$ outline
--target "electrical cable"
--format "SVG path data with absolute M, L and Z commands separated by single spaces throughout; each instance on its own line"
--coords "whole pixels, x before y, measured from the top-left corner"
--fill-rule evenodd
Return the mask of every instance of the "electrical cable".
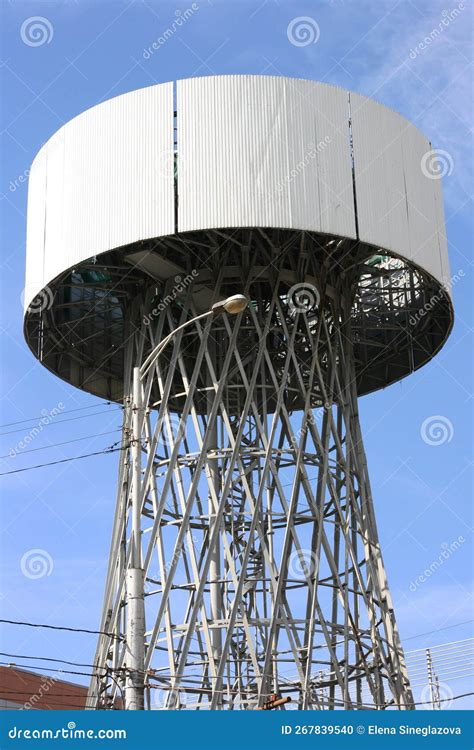
M 52 671 L 58 674 L 71 674 L 84 676 L 91 677 L 97 677 L 102 679 L 107 676 L 107 669 L 103 675 L 97 673 L 91 672 L 87 672 L 67 670 L 59 669 L 52 667 L 42 667 L 40 668 L 44 671 Z M 13 665 L 9 662 L 4 662 L 0 661 L 0 666 L 14 667 L 14 668 L 26 670 L 39 668 L 36 665 L 18 664 Z
M 87 663 L 77 662 L 56 658 L 48 657 L 27 655 L 21 654 L 15 654 L 3 652 L 0 652 L 0 656 L 22 659 L 28 659 L 40 661 L 46 661 L 62 663 L 66 664 L 70 666 L 88 667 L 94 669 L 102 669 L 101 665 Z
M 436 633 L 449 629 L 455 628 L 456 627 L 474 622 L 474 618 L 466 621 L 447 626 L 423 633 L 407 637 L 408 638 L 403 638 L 403 642 L 421 637 L 426 635 L 430 635 Z M 405 652 L 405 656 L 409 654 L 419 650 L 420 649 L 416 649 L 416 650 Z
M 81 437 L 70 440 L 30 449 L 20 451 L 22 456 L 27 453 L 39 451 L 62 446 L 68 444 L 88 439 L 92 439 L 97 437 L 111 434 L 122 430 L 120 427 L 109 431 Z M 9 453 L 5 455 L 0 457 L 1 459 L 14 458 Z
M 94 709 L 97 707 L 94 705 L 85 703 L 75 704 L 64 702 L 50 701 L 52 700 L 47 699 L 47 695 L 41 697 L 45 699 L 45 704 L 48 706 L 54 706 L 60 708 L 74 710 Z M 15 701 L 14 697 L 7 697 L 3 700 L 9 701 L 13 703 L 17 703 L 27 704 L 31 702 L 26 699 L 20 699 L 19 701 Z M 38 701 L 35 701 L 35 707 L 41 709 L 41 705 L 38 706 Z M 0 697 L 3 697 L 3 693 L 0 692 Z M 16 695 L 20 695 L 20 693 L 16 693 Z M 30 698 L 34 697 L 34 693 L 31 697 Z
M 122 411 L 123 407 L 116 406 L 119 408 L 108 409 L 92 414 L 88 414 L 69 418 L 60 420 L 50 418 L 52 420 L 42 427 L 44 427 L 56 425 L 72 421 L 76 421 L 85 418 L 99 416 L 97 415 L 108 413 L 113 413 L 118 411 Z M 0 433 L 0 436 L 4 436 L 16 433 L 23 432 L 29 428 L 20 428 L 14 430 Z M 30 428 L 34 430 L 34 427 Z
M 443 643 L 428 647 L 431 652 L 435 649 L 459 648 L 463 648 L 463 644 L 470 642 L 474 642 L 474 637 L 470 637 L 461 640 Z M 418 653 L 420 657 L 424 658 L 427 648 L 420 648 L 406 653 L 410 654 L 414 654 Z
M 88 409 L 98 408 L 99 406 L 103 406 L 104 404 L 111 405 L 113 402 L 116 406 L 115 402 L 107 401 L 105 402 L 100 402 L 96 404 L 88 406 L 80 407 L 72 409 L 65 410 L 61 410 L 61 414 L 67 414 Z M 38 416 L 3 424 L 0 425 L 0 429 L 7 427 L 16 425 L 31 421 L 39 420 L 43 419 L 47 415 L 43 414 Z M 92 413 L 90 416 L 94 416 Z
M 48 624 L 34 623 L 26 621 L 20 621 L 4 619 L 0 619 L 0 623 L 32 627 L 35 628 L 43 628 L 61 631 L 75 632 L 82 633 L 104 635 L 120 640 L 122 640 L 122 638 L 114 633 L 107 632 L 107 631 L 87 629 L 53 625 Z
M 465 666 L 467 667 L 474 666 L 474 662 L 471 660 L 466 661 L 462 659 L 457 660 L 452 662 L 442 663 L 434 662 L 433 665 L 434 668 L 437 673 L 445 672 L 448 669 L 462 668 Z M 420 667 L 415 670 L 409 670 L 410 678 L 413 679 L 426 672 L 426 664 L 424 667 Z
M 0 473 L 0 476 L 10 475 L 45 467 L 60 464 L 94 456 L 107 454 L 119 451 L 128 450 L 129 446 L 115 447 L 111 446 L 103 450 L 77 456 L 62 459 L 37 465 L 4 472 Z
M 214 691 L 210 688 L 199 688 L 198 693 L 212 693 L 239 694 L 239 691 L 221 689 Z M 173 691 L 177 693 L 186 691 L 185 687 L 164 687 L 160 685 L 147 684 L 145 687 Z M 440 699 L 439 702 L 450 702 L 464 697 L 468 697 L 474 695 L 474 691 L 472 692 L 466 693 L 447 698 Z M 323 703 L 343 705 L 342 706 L 346 705 L 344 701 L 336 699 L 323 698 Z M 364 702 L 364 708 L 390 708 L 388 704 L 371 704 Z M 423 701 L 410 704 L 414 706 L 419 705 L 424 705 L 438 703 L 438 701 Z
M 472 645 L 466 645 L 460 648 L 446 650 L 432 651 L 430 647 L 425 650 L 430 653 L 432 660 L 438 662 L 439 660 L 444 661 L 453 659 L 457 659 L 460 657 L 468 657 L 474 655 L 474 641 Z M 424 659 L 418 659 L 413 662 L 410 661 L 411 668 L 416 668 L 426 662 L 426 654 Z

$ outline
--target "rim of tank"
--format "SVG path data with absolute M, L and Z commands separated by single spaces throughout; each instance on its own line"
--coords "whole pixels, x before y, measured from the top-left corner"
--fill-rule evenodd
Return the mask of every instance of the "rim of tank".
M 144 245 L 153 244 L 154 249 L 159 249 L 160 243 L 169 239 L 187 241 L 190 236 L 207 235 L 212 232 L 228 232 L 258 230 L 300 235 L 304 233 L 316 239 L 321 238 L 326 241 L 330 239 L 349 241 L 368 251 L 362 256 L 366 259 L 376 255 L 403 262 L 406 268 L 415 270 L 423 280 L 432 286 L 425 289 L 430 292 L 428 303 L 433 309 L 419 316 L 433 322 L 437 321 L 441 326 L 432 346 L 419 361 L 408 367 L 402 372 L 386 378 L 385 382 L 377 384 L 357 380 L 357 396 L 369 394 L 400 381 L 432 360 L 447 341 L 454 323 L 454 309 L 449 288 L 420 265 L 394 251 L 356 239 L 350 240 L 346 236 L 293 228 L 263 227 L 222 227 L 185 231 L 137 241 L 93 255 L 59 274 L 37 293 L 24 314 L 24 336 L 30 350 L 46 369 L 65 382 L 86 392 L 121 404 L 126 396 L 123 389 L 123 358 L 120 375 L 113 376 L 107 388 L 94 388 L 94 381 L 86 388 L 90 363 L 79 362 L 79 367 L 86 367 L 86 373 L 81 382 L 76 382 L 65 374 L 57 364 L 59 358 L 69 362 L 77 359 L 73 345 L 69 352 L 63 351 L 53 355 L 57 365 L 53 367 L 48 359 L 43 357 L 42 347 L 34 330 L 42 319 L 44 313 L 54 312 L 54 300 L 67 279 L 73 273 L 83 270 L 99 261 L 101 266 L 105 263 L 115 270 L 121 269 L 124 277 L 128 277 L 138 285 L 142 285 L 143 292 L 151 286 L 165 285 L 166 280 L 154 279 L 144 271 L 126 261 L 120 266 L 112 265 L 125 256 L 144 249 Z M 123 350 L 123 334 L 115 351 Z M 55 329 L 48 325 L 49 336 L 53 338 Z M 129 302 L 133 299 L 128 293 L 127 297 Z M 435 304 L 430 303 L 433 298 L 437 298 Z M 416 339 L 416 335 L 410 335 L 411 340 Z M 366 362 L 364 370 L 371 365 Z M 388 362 L 385 357 L 381 363 Z M 359 374 L 356 366 L 356 377 Z

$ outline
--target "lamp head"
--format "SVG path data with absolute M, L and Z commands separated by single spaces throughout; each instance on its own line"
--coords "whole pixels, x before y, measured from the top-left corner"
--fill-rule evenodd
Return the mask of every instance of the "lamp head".
M 230 314 L 236 315 L 243 311 L 248 306 L 248 300 L 243 294 L 236 294 L 214 304 L 211 309 L 216 315 L 224 311 Z

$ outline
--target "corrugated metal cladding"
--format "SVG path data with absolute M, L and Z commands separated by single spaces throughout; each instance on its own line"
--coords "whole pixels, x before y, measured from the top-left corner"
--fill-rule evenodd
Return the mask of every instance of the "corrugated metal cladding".
M 305 229 L 355 237 L 355 226 L 350 157 L 349 153 L 347 92 L 327 85 L 286 78 L 255 76 L 218 76 L 177 81 L 179 229 L 183 231 L 205 228 L 254 226 Z
M 440 180 L 425 175 L 422 168 L 422 161 L 425 154 L 431 150 L 431 145 L 415 126 L 398 114 L 366 97 L 351 92 L 350 100 L 353 140 L 355 178 L 359 234 L 361 240 L 392 251 L 413 261 L 438 279 L 449 284 L 449 269 Z
M 351 105 L 358 222 L 361 239 L 411 259 L 444 283 L 449 277 L 440 181 L 426 177 L 420 168 L 423 155 L 431 149 L 429 142 L 405 118 L 366 98 L 325 84 L 295 79 L 260 76 L 218 76 L 177 82 L 177 133 L 178 167 L 176 188 L 174 181 L 173 83 L 161 84 L 119 96 L 84 112 L 60 129 L 40 151 L 31 169 L 28 205 L 26 307 L 37 293 L 60 273 L 97 254 L 137 241 L 174 233 L 175 188 L 178 196 L 178 231 L 249 226 L 303 229 L 356 238 L 349 114 Z
M 41 149 L 32 166 L 29 183 L 27 235 L 27 264 L 25 298 L 25 308 L 38 292 L 60 273 L 80 262 L 102 252 L 139 240 L 173 233 L 174 227 L 173 83 L 166 83 L 132 92 L 112 99 L 86 111 L 66 124 Z

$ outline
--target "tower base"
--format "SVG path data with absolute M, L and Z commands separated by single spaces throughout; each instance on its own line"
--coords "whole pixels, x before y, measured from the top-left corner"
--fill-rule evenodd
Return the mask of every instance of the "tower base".
M 126 350 L 124 419 L 116 511 L 99 642 L 94 662 L 105 677 L 92 678 L 88 704 L 105 709 L 121 698 L 129 708 L 140 708 L 138 696 L 143 695 L 145 708 L 184 709 L 257 709 L 275 697 L 291 697 L 290 709 L 410 709 L 414 706 L 377 534 L 372 496 L 358 415 L 356 363 L 358 349 L 364 346 L 362 325 L 371 326 L 371 306 L 389 292 L 382 282 L 384 266 L 361 282 L 360 249 L 353 243 L 312 247 L 295 242 L 271 251 L 270 261 L 254 251 L 236 268 L 230 261 L 232 243 L 194 259 L 197 268 L 165 305 L 154 284 L 134 301 Z M 223 315 L 194 323 L 177 335 L 134 390 L 133 372 L 164 337 L 199 312 L 199 291 L 205 274 L 217 300 L 241 291 L 251 300 L 248 309 L 234 319 Z

